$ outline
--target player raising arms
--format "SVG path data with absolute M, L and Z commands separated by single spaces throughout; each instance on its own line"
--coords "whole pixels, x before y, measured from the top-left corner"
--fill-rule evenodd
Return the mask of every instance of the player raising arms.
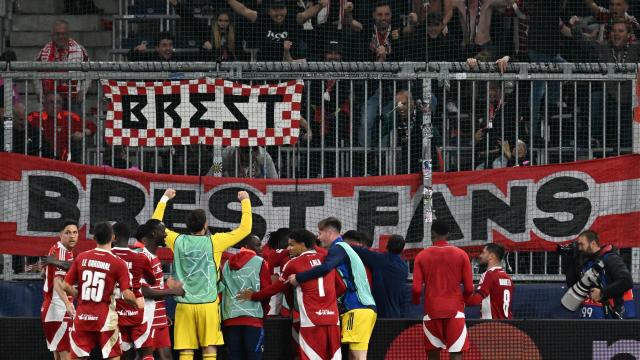
M 208 230 L 206 213 L 201 209 L 192 210 L 187 216 L 186 223 L 189 234 L 182 234 L 166 229 L 166 245 L 173 250 L 175 279 L 183 283 L 185 295 L 176 297 L 176 305 L 174 335 L 174 349 L 180 350 L 180 360 L 192 360 L 195 348 L 202 348 L 203 360 L 217 359 L 217 346 L 224 344 L 221 328 L 218 293 L 219 266 L 223 252 L 250 234 L 252 227 L 251 203 L 247 191 L 238 191 L 238 199 L 241 203 L 242 213 L 239 227 L 226 233 L 207 234 Z M 167 202 L 177 194 L 174 189 L 167 189 L 154 211 L 153 218 L 162 221 Z
M 294 303 L 300 315 L 299 347 L 301 360 L 321 359 L 326 360 L 341 359 L 339 316 L 337 305 L 336 282 L 336 271 L 331 271 L 326 274 L 300 284 L 294 288 Z M 314 234 L 306 230 L 295 230 L 289 234 L 288 251 L 293 258 L 284 266 L 282 274 L 276 283 L 261 292 L 254 292 L 250 290 L 239 293 L 238 299 L 258 301 L 269 297 L 276 290 L 283 291 L 286 287 L 288 277 L 308 270 L 322 263 L 324 257 L 314 250 L 316 238 Z
M 414 264 L 412 295 L 414 304 L 419 304 L 423 288 L 425 293 L 423 327 L 426 336 L 425 345 L 429 360 L 435 360 L 440 359 L 440 350 L 449 351 L 451 360 L 462 360 L 462 352 L 468 350 L 469 344 L 465 321 L 464 308 L 464 300 L 473 293 L 473 283 L 469 258 L 464 251 L 454 246 L 449 245 L 446 240 L 449 233 L 449 228 L 447 224 L 439 219 L 432 223 L 431 230 L 433 245 L 423 250 L 416 256 Z M 464 287 L 464 295 L 460 288 L 461 282 Z
M 137 299 L 137 305 L 131 305 L 122 299 L 116 299 L 116 310 L 118 314 L 118 325 L 121 336 L 122 343 L 123 357 L 131 358 L 135 358 L 134 352 L 137 350 L 141 360 L 153 360 L 152 349 L 150 338 L 152 322 L 152 318 L 147 319 L 144 315 L 144 300 L 141 290 L 141 280 L 144 278 L 148 283 L 155 284 L 155 275 L 152 269 L 151 260 L 143 254 L 128 247 L 128 243 L 130 235 L 130 231 L 127 225 L 121 222 L 117 222 L 113 227 L 115 238 L 111 252 L 124 261 L 127 265 L 131 278 L 131 288 Z
M 100 347 L 103 358 L 118 359 L 121 354 L 120 339 L 118 328 L 118 316 L 115 310 L 115 301 L 114 292 L 116 285 L 120 288 L 121 297 L 131 305 L 136 306 L 136 297 L 131 290 L 130 277 L 126 263 L 111 252 L 111 244 L 114 238 L 112 227 L 109 223 L 104 222 L 94 225 L 94 238 L 97 243 L 97 248 L 82 253 L 75 259 L 61 286 L 65 292 L 77 298 L 78 303 L 73 322 L 73 326 L 70 336 L 70 346 L 75 358 L 88 359 L 93 348 Z M 73 314 L 73 306 L 67 301 L 68 311 Z M 78 289 L 74 289 L 73 285 L 78 285 Z
M 70 360 L 69 333 L 71 326 L 72 318 L 66 314 L 66 308 L 63 299 L 68 296 L 60 289 L 65 276 L 73 260 L 73 251 L 78 241 L 78 227 L 75 221 L 67 220 L 62 225 L 62 229 L 59 234 L 59 241 L 50 248 L 48 255 L 47 264 L 44 269 L 44 300 L 41 309 L 41 319 L 47 343 L 48 349 L 54 353 L 55 360 Z M 59 283 L 59 287 L 54 287 L 54 283 Z
M 514 292 L 514 288 L 511 277 L 502 269 L 501 264 L 505 254 L 505 250 L 501 245 L 494 243 L 490 243 L 484 246 L 482 253 L 479 256 L 479 263 L 487 266 L 487 269 L 481 277 L 479 284 L 474 294 L 466 300 L 466 304 L 472 306 L 481 304 L 481 311 L 482 319 L 512 319 L 511 305 Z
M 150 286 L 143 278 L 141 291 L 145 299 L 145 317 L 149 319 L 153 318 L 152 324 L 151 337 L 152 345 L 161 360 L 172 360 L 171 342 L 169 332 L 169 322 L 167 317 L 164 296 L 180 296 L 184 295 L 184 291 L 180 282 L 174 280 L 170 277 L 165 286 L 162 266 L 160 260 L 156 255 L 158 247 L 162 247 L 166 246 L 165 241 L 166 235 L 164 226 L 158 219 L 151 219 L 137 228 L 135 236 L 137 240 L 143 244 L 142 253 L 150 259 L 156 280 L 154 285 Z

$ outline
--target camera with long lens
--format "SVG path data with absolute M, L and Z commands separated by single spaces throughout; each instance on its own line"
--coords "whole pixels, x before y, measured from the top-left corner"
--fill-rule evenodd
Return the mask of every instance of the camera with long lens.
M 597 287 L 599 284 L 599 277 L 604 267 L 604 263 L 600 259 L 594 266 L 584 273 L 582 277 L 578 279 L 578 281 L 570 287 L 562 298 L 561 303 L 563 307 L 570 311 L 576 311 L 587 297 L 591 289 Z

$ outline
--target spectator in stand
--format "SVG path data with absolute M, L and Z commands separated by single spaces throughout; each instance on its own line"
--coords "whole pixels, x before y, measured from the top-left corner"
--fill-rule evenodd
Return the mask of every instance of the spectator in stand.
M 635 17 L 631 16 L 629 13 L 629 5 L 627 0 L 609 0 L 609 9 L 597 5 L 595 0 L 584 0 L 585 3 L 589 8 L 594 16 L 600 24 L 600 28 L 598 33 L 597 40 L 602 41 L 606 41 L 609 37 L 608 28 L 612 27 L 615 19 L 623 19 L 629 22 L 636 31 L 640 29 L 640 25 Z M 631 38 L 635 41 L 635 37 L 632 31 Z
M 14 104 L 13 129 L 13 140 L 12 144 L 13 148 L 13 152 L 23 154 L 35 156 L 40 156 L 49 158 L 53 156 L 50 145 L 43 138 L 40 146 L 40 129 L 36 124 L 32 124 L 26 121 L 25 107 L 23 103 Z
M 562 23 L 568 23 L 568 17 L 565 13 L 566 0 L 553 1 L 543 0 L 529 0 L 526 4 L 529 16 L 528 50 L 530 61 L 536 63 L 565 63 L 565 59 L 560 55 L 562 36 L 560 29 Z M 541 115 L 542 102 L 545 96 L 545 81 L 534 81 L 532 99 L 532 114 L 533 132 L 531 136 L 534 147 L 543 146 L 541 139 L 543 134 L 541 126 L 542 122 Z M 559 82 L 551 82 L 547 84 L 549 89 L 548 102 L 549 108 L 562 106 L 562 102 L 559 98 Z
M 467 7 L 468 2 L 458 0 L 453 2 L 460 15 L 461 21 L 469 26 L 463 26 L 463 32 L 464 36 L 463 45 L 470 45 L 473 52 L 477 53 L 483 51 L 489 52 L 489 56 L 493 56 L 495 44 L 492 43 L 491 36 L 491 24 L 494 10 L 502 10 L 510 6 L 515 2 L 512 0 L 490 0 L 478 1 L 477 6 Z
M 403 55 L 399 43 L 402 31 L 403 30 L 400 23 L 399 18 L 394 17 L 390 3 L 386 2 L 378 2 L 374 7 L 372 15 L 372 20 L 363 28 L 361 46 L 367 47 L 361 50 L 364 55 L 362 59 L 364 61 L 386 62 L 395 61 L 400 61 Z M 406 32 L 412 31 L 407 28 Z
M 195 47 L 208 40 L 210 24 L 205 17 L 196 17 L 197 14 L 201 15 L 203 10 L 204 5 L 208 2 L 213 9 L 221 9 L 225 0 L 210 0 L 206 1 L 198 0 L 169 0 L 171 7 L 175 10 L 175 14 L 181 18 L 172 22 L 173 29 L 177 39 L 180 39 L 179 43 L 184 44 L 178 46 Z M 215 26 L 215 24 L 210 25 Z
M 205 41 L 201 49 L 202 60 L 207 61 L 212 61 L 221 62 L 246 60 L 241 49 L 241 41 L 237 38 L 237 34 L 229 12 L 222 11 L 217 14 L 216 20 L 211 27 L 211 36 L 210 40 Z
M 433 32 L 435 38 L 440 35 L 445 36 L 449 34 L 449 30 L 448 25 L 453 17 L 453 0 L 438 0 L 427 2 L 420 0 L 412 0 L 413 11 L 417 16 L 418 22 L 422 24 L 426 18 L 428 21 L 427 27 L 432 27 L 432 23 L 430 21 L 429 15 L 433 15 L 439 18 L 437 29 L 430 30 L 429 32 Z
M 269 267 L 265 259 L 261 257 L 260 239 L 256 235 L 250 234 L 234 247 L 241 249 L 238 253 L 230 257 L 224 266 L 222 272 L 222 299 L 221 308 L 224 342 L 231 359 L 243 359 L 260 360 L 262 356 L 264 334 L 263 325 L 263 319 L 268 313 L 268 299 L 261 302 L 253 301 L 237 301 L 236 297 L 240 291 L 249 288 L 258 291 L 266 288 L 271 284 Z
M 401 48 L 411 48 L 415 51 L 408 51 L 406 55 L 406 60 L 419 62 L 427 59 L 430 61 L 460 61 L 464 58 L 459 46 L 451 36 L 448 36 L 443 32 L 446 28 L 442 13 L 436 12 L 430 12 L 427 16 L 427 37 L 425 37 L 425 30 L 424 21 L 414 26 L 415 30 L 412 35 L 402 36 Z
M 52 30 L 52 41 L 44 45 L 37 57 L 36 61 L 45 62 L 85 62 L 89 61 L 88 53 L 83 46 L 73 39 L 69 38 L 69 23 L 65 20 L 60 19 L 55 21 Z M 86 91 L 86 87 L 81 85 L 75 80 L 57 80 L 47 79 L 42 81 L 43 92 L 47 93 L 56 91 L 60 94 L 71 97 L 71 110 L 77 113 L 82 112 L 82 101 L 83 96 Z
M 380 253 L 372 251 L 363 247 L 356 246 L 352 246 L 353 250 L 359 255 L 365 265 L 372 270 L 373 285 L 372 291 L 378 311 L 379 318 L 402 318 L 406 308 L 409 295 L 407 290 L 407 283 L 409 270 L 407 263 L 400 257 L 405 246 L 405 242 L 402 236 L 398 235 L 392 235 L 388 240 L 385 253 Z M 342 237 L 346 239 L 346 234 Z
M 71 161 L 78 162 L 82 160 L 83 140 L 85 137 L 92 136 L 97 130 L 96 125 L 92 122 L 83 120 L 81 116 L 74 112 L 63 110 L 63 103 L 61 94 L 49 93 L 44 97 L 43 112 L 33 112 L 28 115 L 27 119 L 31 126 L 42 130 L 42 136 L 44 141 L 52 146 L 54 158 L 65 161 Z
M 158 37 L 157 44 L 155 51 L 150 51 L 147 47 L 146 41 L 143 41 L 129 52 L 128 57 L 130 61 L 158 61 L 162 62 L 171 61 L 179 61 L 178 57 L 175 53 L 173 37 L 169 32 L 161 32 Z
M 588 55 L 590 61 L 604 63 L 640 63 L 640 43 L 629 43 L 632 35 L 632 25 L 623 18 L 614 19 L 607 42 L 599 42 L 587 39 L 582 31 L 583 25 L 578 17 L 572 17 L 569 22 L 572 27 L 572 34 L 582 52 Z M 619 132 L 621 147 L 631 146 L 632 103 L 632 83 L 628 81 L 620 84 L 620 90 L 618 94 L 618 86 L 611 84 L 606 87 L 606 109 L 617 109 L 620 102 L 620 128 Z M 603 133 L 603 111 L 604 107 L 602 87 L 596 87 L 592 91 L 591 101 L 592 129 L 592 135 L 598 143 L 601 139 L 608 144 L 614 144 L 618 137 L 618 111 L 607 111 L 605 128 L 606 138 Z
M 279 177 L 270 154 L 262 147 L 255 146 L 253 147 L 227 147 L 223 149 L 222 156 L 222 173 L 224 177 L 264 178 L 274 179 Z M 208 173 L 209 176 L 215 173 L 213 167 Z
M 275 61 L 279 62 L 285 60 L 285 41 L 290 42 L 289 46 L 290 54 L 292 59 L 297 59 L 300 50 L 298 25 L 292 16 L 288 16 L 287 3 L 283 0 L 270 0 L 267 14 L 263 14 L 248 8 L 237 0 L 226 0 L 231 9 L 255 25 L 254 31 L 255 44 L 251 46 L 259 46 L 258 60 L 263 61 Z

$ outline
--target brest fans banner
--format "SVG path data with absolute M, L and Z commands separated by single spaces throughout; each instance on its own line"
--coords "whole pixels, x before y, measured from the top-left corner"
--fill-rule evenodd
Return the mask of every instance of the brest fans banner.
M 301 100 L 304 82 L 295 80 L 277 84 L 247 85 L 218 79 L 202 78 L 202 79 L 148 82 L 102 80 L 103 92 L 108 101 L 105 135 L 106 142 L 113 145 L 136 146 L 163 146 L 201 144 L 222 146 L 291 145 L 296 143 L 299 133 Z
M 134 227 L 150 218 L 156 204 L 167 187 L 177 188 L 177 197 L 169 203 L 164 220 L 168 226 L 179 231 L 184 229 L 184 220 L 189 209 L 205 208 L 211 232 L 226 231 L 239 225 L 241 214 L 236 192 L 241 189 L 249 192 L 253 208 L 253 232 L 262 238 L 267 233 L 281 227 L 306 228 L 315 232 L 318 220 L 333 215 L 343 221 L 343 230 L 356 229 L 374 234 L 376 247 L 390 234 L 400 234 L 408 238 L 408 249 L 419 249 L 429 244 L 423 236 L 423 219 L 422 178 L 419 174 L 383 177 L 295 180 L 244 179 L 166 175 L 83 165 L 1 153 L 0 190 L 3 202 L 0 224 L 0 253 L 43 255 L 56 240 L 63 219 L 77 219 L 81 225 L 80 250 L 95 246 L 91 238 L 91 225 L 103 221 L 122 221 Z M 639 246 L 640 238 L 640 154 L 614 158 L 536 167 L 524 167 L 457 173 L 434 173 L 433 207 L 437 218 L 447 220 L 451 226 L 451 243 L 475 252 L 485 242 L 499 242 L 511 249 L 543 251 L 556 249 L 556 244 L 574 239 L 582 230 L 593 229 L 599 232 L 603 241 L 621 247 Z

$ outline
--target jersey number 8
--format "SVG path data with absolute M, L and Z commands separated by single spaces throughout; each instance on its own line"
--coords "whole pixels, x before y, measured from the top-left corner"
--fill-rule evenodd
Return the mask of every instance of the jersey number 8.
M 511 295 L 509 290 L 504 290 L 503 297 L 503 309 L 505 317 L 506 318 L 508 318 L 509 314 L 510 296 Z
M 101 272 L 94 272 L 89 270 L 85 270 L 82 274 L 82 284 L 81 299 L 87 301 L 101 302 L 104 291 L 106 274 Z

